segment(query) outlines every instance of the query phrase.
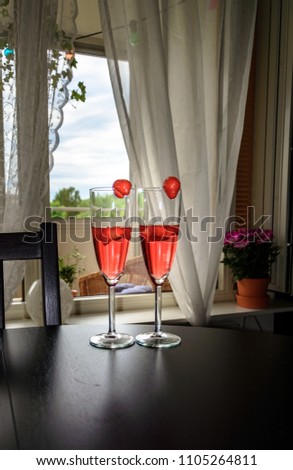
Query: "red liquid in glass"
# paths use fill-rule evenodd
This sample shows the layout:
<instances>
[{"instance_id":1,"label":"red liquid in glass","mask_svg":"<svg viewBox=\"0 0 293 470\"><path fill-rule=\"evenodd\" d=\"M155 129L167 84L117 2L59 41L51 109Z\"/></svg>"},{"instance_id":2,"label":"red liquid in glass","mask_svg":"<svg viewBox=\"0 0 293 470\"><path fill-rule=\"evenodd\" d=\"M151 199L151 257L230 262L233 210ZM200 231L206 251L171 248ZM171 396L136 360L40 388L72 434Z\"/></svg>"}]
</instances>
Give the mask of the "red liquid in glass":
<instances>
[{"instance_id":1,"label":"red liquid in glass","mask_svg":"<svg viewBox=\"0 0 293 470\"><path fill-rule=\"evenodd\" d=\"M166 278L171 269L174 259L176 251L179 231L179 225L164 225L146 226L140 225L140 235L143 255L148 272L154 282L156 283L163 284L159 280Z\"/></svg>"},{"instance_id":2,"label":"red liquid in glass","mask_svg":"<svg viewBox=\"0 0 293 470\"><path fill-rule=\"evenodd\" d=\"M98 264L101 271L106 278L110 280L118 279L124 270L127 253L128 251L129 241L131 237L131 227L92 227L92 233L95 251Z\"/></svg>"}]
</instances>

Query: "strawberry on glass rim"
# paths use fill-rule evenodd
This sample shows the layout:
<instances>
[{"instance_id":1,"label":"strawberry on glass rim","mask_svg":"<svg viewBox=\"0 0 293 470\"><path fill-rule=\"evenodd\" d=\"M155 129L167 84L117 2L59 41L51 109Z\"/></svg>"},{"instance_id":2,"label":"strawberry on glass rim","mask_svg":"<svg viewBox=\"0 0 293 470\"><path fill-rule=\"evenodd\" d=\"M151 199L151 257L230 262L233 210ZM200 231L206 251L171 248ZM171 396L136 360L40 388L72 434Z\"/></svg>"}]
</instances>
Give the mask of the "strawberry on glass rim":
<instances>
[{"instance_id":1,"label":"strawberry on glass rim","mask_svg":"<svg viewBox=\"0 0 293 470\"><path fill-rule=\"evenodd\" d=\"M112 186L114 193L115 196L119 198L122 198L126 196L130 193L132 186L131 182L125 179L119 179L115 181Z\"/></svg>"},{"instance_id":2,"label":"strawberry on glass rim","mask_svg":"<svg viewBox=\"0 0 293 470\"><path fill-rule=\"evenodd\" d=\"M178 178L174 176L168 176L164 181L162 187L169 199L175 199L180 189L181 185L181 184Z\"/></svg>"}]
</instances>

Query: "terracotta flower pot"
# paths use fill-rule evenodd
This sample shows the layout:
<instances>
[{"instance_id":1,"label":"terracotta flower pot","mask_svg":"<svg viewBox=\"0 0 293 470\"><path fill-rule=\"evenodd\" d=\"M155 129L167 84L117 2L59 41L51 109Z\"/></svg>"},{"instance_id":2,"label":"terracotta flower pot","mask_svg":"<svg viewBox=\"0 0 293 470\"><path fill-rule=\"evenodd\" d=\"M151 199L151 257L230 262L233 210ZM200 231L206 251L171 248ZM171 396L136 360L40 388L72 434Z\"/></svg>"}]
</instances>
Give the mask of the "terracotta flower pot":
<instances>
[{"instance_id":1,"label":"terracotta flower pot","mask_svg":"<svg viewBox=\"0 0 293 470\"><path fill-rule=\"evenodd\" d=\"M254 309L262 309L268 307L269 301L269 297L267 294L267 290L270 279L268 278L261 279L243 279L237 282L237 294L236 296L237 304L242 307Z\"/></svg>"}]
</instances>

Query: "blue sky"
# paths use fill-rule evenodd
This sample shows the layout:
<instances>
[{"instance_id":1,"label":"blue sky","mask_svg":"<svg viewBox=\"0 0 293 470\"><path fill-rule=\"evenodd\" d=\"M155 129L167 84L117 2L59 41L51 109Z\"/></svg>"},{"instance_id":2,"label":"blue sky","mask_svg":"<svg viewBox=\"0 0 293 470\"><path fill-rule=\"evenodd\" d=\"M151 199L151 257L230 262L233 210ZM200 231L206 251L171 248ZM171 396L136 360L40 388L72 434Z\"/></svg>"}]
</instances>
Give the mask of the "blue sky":
<instances>
[{"instance_id":1,"label":"blue sky","mask_svg":"<svg viewBox=\"0 0 293 470\"><path fill-rule=\"evenodd\" d=\"M111 185L115 180L121 178L129 178L129 171L128 158L124 145L113 97L106 60L78 54L77 59L78 63L73 82L68 89L74 88L74 82L83 81L87 89L86 103L68 103L64 109L64 121L62 126L59 130L60 142L59 146L54 153L54 165L50 177L50 192L51 201L58 190L72 186L79 190L82 198L88 198L89 187Z\"/></svg>"}]
</instances>

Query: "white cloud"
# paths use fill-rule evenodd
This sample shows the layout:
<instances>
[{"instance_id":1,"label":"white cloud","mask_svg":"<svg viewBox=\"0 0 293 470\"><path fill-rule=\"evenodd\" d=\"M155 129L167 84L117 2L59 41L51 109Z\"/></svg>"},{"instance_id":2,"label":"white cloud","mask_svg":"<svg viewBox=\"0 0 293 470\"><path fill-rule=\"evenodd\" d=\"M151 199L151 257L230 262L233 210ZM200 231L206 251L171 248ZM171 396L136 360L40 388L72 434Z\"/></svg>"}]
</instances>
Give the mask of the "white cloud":
<instances>
[{"instance_id":1,"label":"white cloud","mask_svg":"<svg viewBox=\"0 0 293 470\"><path fill-rule=\"evenodd\" d=\"M85 103L78 103L76 110L69 102L64 109L64 122L59 131L60 143L54 154L54 166L50 176L51 200L60 188L72 186L79 190L82 198L88 198L89 187L103 185L112 185L116 178L129 178L129 168L128 159L121 132L115 107L106 60L101 66L101 60L87 56L79 56L75 81L83 81L87 88L87 97ZM73 81L69 88L75 87ZM102 92L97 96L97 90Z\"/></svg>"}]
</instances>

